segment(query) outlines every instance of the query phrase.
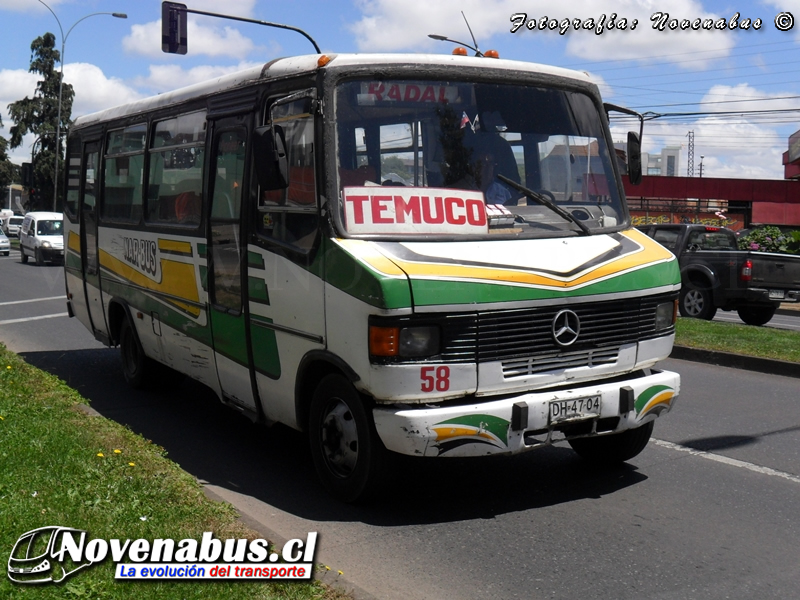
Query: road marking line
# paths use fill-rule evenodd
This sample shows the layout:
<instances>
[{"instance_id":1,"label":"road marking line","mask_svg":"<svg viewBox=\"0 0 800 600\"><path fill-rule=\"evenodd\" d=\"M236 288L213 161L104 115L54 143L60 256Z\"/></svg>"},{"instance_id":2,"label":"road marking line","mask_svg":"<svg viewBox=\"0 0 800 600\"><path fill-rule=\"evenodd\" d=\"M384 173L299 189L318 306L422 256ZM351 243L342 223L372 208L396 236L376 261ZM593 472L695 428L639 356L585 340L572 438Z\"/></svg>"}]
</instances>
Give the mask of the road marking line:
<instances>
[{"instance_id":1,"label":"road marking line","mask_svg":"<svg viewBox=\"0 0 800 600\"><path fill-rule=\"evenodd\" d=\"M724 456L695 449L670 442L657 439L651 439L655 444L665 448L687 453L731 466L745 469L762 474L783 478L796 483L800 483L800 477L788 473L742 461Z\"/></svg>"},{"instance_id":2,"label":"road marking line","mask_svg":"<svg viewBox=\"0 0 800 600\"><path fill-rule=\"evenodd\" d=\"M63 312L65 313L60 313L40 316L23 318L0 321L0 325L4 325L9 324L25 322L44 319L60 317L68 316L69 312Z\"/></svg>"},{"instance_id":3,"label":"road marking line","mask_svg":"<svg viewBox=\"0 0 800 600\"><path fill-rule=\"evenodd\" d=\"M17 304L21 304L33 302L45 301L61 299L66 299L66 295L62 295L60 296L50 297L25 300L12 301L4 302L0 302L0 306L12 305Z\"/></svg>"}]
</instances>

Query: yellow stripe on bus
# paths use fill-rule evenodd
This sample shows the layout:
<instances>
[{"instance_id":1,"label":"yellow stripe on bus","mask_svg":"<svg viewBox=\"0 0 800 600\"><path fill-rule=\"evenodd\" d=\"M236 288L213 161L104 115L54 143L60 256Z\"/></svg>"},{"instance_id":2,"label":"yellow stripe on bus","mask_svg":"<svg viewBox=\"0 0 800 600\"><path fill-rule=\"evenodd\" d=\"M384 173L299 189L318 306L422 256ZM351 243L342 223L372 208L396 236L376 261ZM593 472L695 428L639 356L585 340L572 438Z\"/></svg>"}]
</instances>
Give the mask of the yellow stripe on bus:
<instances>
[{"instance_id":1,"label":"yellow stripe on bus","mask_svg":"<svg viewBox=\"0 0 800 600\"><path fill-rule=\"evenodd\" d=\"M73 231L69 231L68 242L68 249L73 251L76 253L80 254L80 238L77 232Z\"/></svg>"},{"instance_id":2,"label":"yellow stripe on bus","mask_svg":"<svg viewBox=\"0 0 800 600\"><path fill-rule=\"evenodd\" d=\"M561 278L543 274L534 270L526 271L441 263L434 260L427 262L409 262L393 256L391 260L374 251L370 253L364 248L353 246L354 240L347 240L348 244L341 244L375 269L386 274L393 274L398 271L398 267L410 277L479 280L530 285L534 286L565 289L580 287L601 279L652 264L674 260L674 256L667 250L640 232L632 230L621 233L637 244L640 248L614 260L571 278Z\"/></svg>"},{"instance_id":3,"label":"yellow stripe on bus","mask_svg":"<svg viewBox=\"0 0 800 600\"><path fill-rule=\"evenodd\" d=\"M192 246L191 242L163 239L159 239L158 242L159 249L163 251L174 252L190 255L192 254Z\"/></svg>"},{"instance_id":4,"label":"yellow stripe on bus","mask_svg":"<svg viewBox=\"0 0 800 600\"><path fill-rule=\"evenodd\" d=\"M161 282L156 282L142 274L126 263L116 258L104 250L100 250L100 265L126 281L143 288L181 298L191 302L199 302L198 287L195 275L195 269L193 264L161 259ZM175 300L171 302L183 310L195 316L199 316L201 311L198 307Z\"/></svg>"}]
</instances>

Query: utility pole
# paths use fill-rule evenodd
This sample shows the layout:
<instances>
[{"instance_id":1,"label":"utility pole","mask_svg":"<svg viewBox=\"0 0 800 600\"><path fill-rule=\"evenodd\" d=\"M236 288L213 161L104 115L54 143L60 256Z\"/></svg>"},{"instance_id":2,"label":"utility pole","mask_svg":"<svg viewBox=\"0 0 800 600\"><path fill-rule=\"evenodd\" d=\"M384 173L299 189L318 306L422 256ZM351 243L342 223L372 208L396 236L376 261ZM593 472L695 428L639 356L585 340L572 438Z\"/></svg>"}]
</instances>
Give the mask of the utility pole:
<instances>
[{"instance_id":1,"label":"utility pole","mask_svg":"<svg viewBox=\"0 0 800 600\"><path fill-rule=\"evenodd\" d=\"M689 131L687 135L689 140L688 145L687 177L694 177L694 131Z\"/></svg>"},{"instance_id":2,"label":"utility pole","mask_svg":"<svg viewBox=\"0 0 800 600\"><path fill-rule=\"evenodd\" d=\"M704 157L705 156L701 155L701 159L699 167L699 175L701 179L703 176L703 161Z\"/></svg>"}]
</instances>

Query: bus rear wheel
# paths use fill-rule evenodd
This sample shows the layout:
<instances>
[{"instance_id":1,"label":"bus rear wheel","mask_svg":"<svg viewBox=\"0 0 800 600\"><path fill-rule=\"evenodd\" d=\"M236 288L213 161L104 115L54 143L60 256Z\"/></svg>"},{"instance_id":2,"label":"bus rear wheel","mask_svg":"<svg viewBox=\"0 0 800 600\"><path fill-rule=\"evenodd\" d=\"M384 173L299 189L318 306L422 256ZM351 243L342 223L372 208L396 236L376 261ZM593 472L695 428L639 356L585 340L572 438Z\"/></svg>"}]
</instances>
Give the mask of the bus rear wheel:
<instances>
[{"instance_id":1,"label":"bus rear wheel","mask_svg":"<svg viewBox=\"0 0 800 600\"><path fill-rule=\"evenodd\" d=\"M127 383L135 389L142 388L147 377L147 369L149 362L129 320L125 318L122 323L120 331L119 340L121 361L123 374Z\"/></svg>"},{"instance_id":2,"label":"bus rear wheel","mask_svg":"<svg viewBox=\"0 0 800 600\"><path fill-rule=\"evenodd\" d=\"M598 463L613 464L627 461L641 453L649 442L654 426L654 420L646 424L620 433L595 437L574 439L569 441L570 447L583 458Z\"/></svg>"},{"instance_id":3,"label":"bus rear wheel","mask_svg":"<svg viewBox=\"0 0 800 600\"><path fill-rule=\"evenodd\" d=\"M337 374L330 374L321 380L314 392L310 408L309 431L311 452L317 474L328 491L339 500L350 503L369 499L374 495L378 487L385 450L359 394L347 379Z\"/></svg>"}]
</instances>

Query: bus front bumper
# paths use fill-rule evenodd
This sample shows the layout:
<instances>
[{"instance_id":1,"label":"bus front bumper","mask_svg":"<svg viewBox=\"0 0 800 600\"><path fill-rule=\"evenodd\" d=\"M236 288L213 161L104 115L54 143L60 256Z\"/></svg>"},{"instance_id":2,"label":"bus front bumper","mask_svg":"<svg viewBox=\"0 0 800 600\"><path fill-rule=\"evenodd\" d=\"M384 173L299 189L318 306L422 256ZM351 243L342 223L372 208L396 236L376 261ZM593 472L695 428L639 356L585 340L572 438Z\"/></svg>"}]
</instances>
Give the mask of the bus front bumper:
<instances>
[{"instance_id":1,"label":"bus front bumper","mask_svg":"<svg viewBox=\"0 0 800 600\"><path fill-rule=\"evenodd\" d=\"M643 425L670 410L679 393L680 376L673 372L648 369L606 382L593 382L577 387L527 393L469 404L441 406L427 405L404 405L378 406L373 411L377 432L387 449L404 455L461 457L500 454L516 454L563 440L614 434Z\"/></svg>"}]
</instances>

